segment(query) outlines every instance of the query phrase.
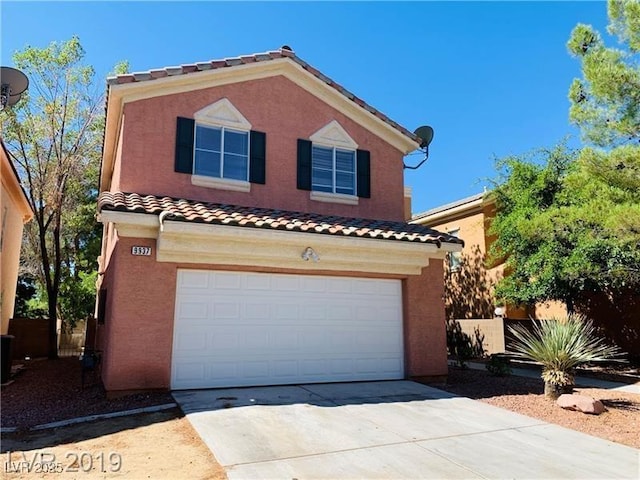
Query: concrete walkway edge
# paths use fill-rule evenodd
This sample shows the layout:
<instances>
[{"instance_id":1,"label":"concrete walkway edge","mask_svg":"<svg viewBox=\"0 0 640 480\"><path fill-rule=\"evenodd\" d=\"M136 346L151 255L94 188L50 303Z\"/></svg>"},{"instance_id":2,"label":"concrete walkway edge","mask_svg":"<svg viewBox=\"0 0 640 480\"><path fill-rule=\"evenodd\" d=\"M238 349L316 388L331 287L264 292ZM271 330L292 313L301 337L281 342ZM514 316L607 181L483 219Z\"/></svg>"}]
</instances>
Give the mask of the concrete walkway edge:
<instances>
[{"instance_id":1,"label":"concrete walkway edge","mask_svg":"<svg viewBox=\"0 0 640 480\"><path fill-rule=\"evenodd\" d=\"M640 383L629 384L604 380L579 375L575 377L576 386L583 387L599 388L637 394L640 394ZM511 366L511 374L513 375L531 378L540 378L540 372L536 370L532 369L515 367ZM484 363L474 362L467 362L468 367L475 370L486 370L486 367Z\"/></svg>"},{"instance_id":2,"label":"concrete walkway edge","mask_svg":"<svg viewBox=\"0 0 640 480\"><path fill-rule=\"evenodd\" d=\"M170 403L165 404L128 410L80 417L42 424L27 428L26 431L34 431L60 427L97 420L107 419L144 413L151 413L178 407L177 403ZM0 429L0 433L11 433L17 431L18 427L4 427Z\"/></svg>"}]
</instances>

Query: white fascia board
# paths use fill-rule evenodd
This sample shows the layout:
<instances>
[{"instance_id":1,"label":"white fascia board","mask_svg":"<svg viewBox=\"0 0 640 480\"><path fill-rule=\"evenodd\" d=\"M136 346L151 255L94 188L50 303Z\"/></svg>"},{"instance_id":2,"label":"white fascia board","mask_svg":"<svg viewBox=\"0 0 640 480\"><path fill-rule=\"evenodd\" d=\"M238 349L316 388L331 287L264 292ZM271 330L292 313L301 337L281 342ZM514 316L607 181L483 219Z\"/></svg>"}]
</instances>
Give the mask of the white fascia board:
<instances>
[{"instance_id":1,"label":"white fascia board","mask_svg":"<svg viewBox=\"0 0 640 480\"><path fill-rule=\"evenodd\" d=\"M119 236L124 237L147 238L157 238L160 225L158 216L141 213L110 211L103 211L98 214L98 221L104 224L114 223Z\"/></svg>"}]
</instances>

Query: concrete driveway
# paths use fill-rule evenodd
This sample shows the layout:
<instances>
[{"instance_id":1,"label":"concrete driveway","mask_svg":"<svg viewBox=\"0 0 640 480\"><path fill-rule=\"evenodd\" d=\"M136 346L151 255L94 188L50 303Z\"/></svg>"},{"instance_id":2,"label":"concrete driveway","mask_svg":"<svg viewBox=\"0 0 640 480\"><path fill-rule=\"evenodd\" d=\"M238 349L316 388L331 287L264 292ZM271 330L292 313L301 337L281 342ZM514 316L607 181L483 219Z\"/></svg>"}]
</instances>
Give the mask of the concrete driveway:
<instances>
[{"instance_id":1,"label":"concrete driveway","mask_svg":"<svg viewBox=\"0 0 640 480\"><path fill-rule=\"evenodd\" d=\"M505 478L569 479L639 478L640 451L600 439L409 381L375 382L182 391L172 393L194 427L227 471L229 479L330 479Z\"/></svg>"}]
</instances>

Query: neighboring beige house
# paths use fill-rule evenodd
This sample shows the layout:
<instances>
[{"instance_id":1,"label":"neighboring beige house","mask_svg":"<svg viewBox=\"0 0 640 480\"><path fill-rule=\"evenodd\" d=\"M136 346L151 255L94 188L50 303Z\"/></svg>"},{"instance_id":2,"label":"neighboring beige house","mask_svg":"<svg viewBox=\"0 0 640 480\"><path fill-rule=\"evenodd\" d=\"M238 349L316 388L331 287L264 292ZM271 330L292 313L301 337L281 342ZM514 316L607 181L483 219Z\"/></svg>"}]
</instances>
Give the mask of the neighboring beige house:
<instances>
[{"instance_id":1,"label":"neighboring beige house","mask_svg":"<svg viewBox=\"0 0 640 480\"><path fill-rule=\"evenodd\" d=\"M462 239L465 247L458 253L450 253L445 264L445 304L448 318L457 320L468 319L494 319L498 314L508 319L549 318L566 315L566 309L561 302L550 302L533 306L517 307L510 305L504 305L494 297L494 287L504 274L504 264L500 262L489 263L487 254L495 238L487 232L496 212L495 203L484 192L475 195L441 206L413 216L411 223L423 225ZM487 336L494 336L487 331ZM499 344L497 350L501 350Z\"/></svg>"},{"instance_id":2,"label":"neighboring beige house","mask_svg":"<svg viewBox=\"0 0 640 480\"><path fill-rule=\"evenodd\" d=\"M18 175L2 140L0 138L1 174L1 192L0 207L1 223L0 246L1 282L1 331L3 335L7 333L9 324L9 319L13 316L23 229L23 225L31 219L33 214L25 193L21 186Z\"/></svg>"}]
</instances>

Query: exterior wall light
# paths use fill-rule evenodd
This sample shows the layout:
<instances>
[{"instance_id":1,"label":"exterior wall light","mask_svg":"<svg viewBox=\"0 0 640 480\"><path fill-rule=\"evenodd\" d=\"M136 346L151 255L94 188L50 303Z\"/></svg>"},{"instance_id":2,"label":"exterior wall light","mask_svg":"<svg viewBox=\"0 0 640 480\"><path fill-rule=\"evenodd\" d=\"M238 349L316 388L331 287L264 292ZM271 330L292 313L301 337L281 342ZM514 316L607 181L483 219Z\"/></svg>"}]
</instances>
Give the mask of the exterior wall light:
<instances>
[{"instance_id":1,"label":"exterior wall light","mask_svg":"<svg viewBox=\"0 0 640 480\"><path fill-rule=\"evenodd\" d=\"M310 259L314 262L318 262L319 261L319 257L317 253L310 247L307 247L303 252L301 256L301 258L305 261L309 261Z\"/></svg>"}]
</instances>

